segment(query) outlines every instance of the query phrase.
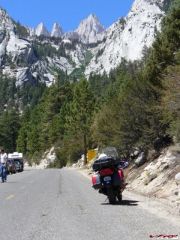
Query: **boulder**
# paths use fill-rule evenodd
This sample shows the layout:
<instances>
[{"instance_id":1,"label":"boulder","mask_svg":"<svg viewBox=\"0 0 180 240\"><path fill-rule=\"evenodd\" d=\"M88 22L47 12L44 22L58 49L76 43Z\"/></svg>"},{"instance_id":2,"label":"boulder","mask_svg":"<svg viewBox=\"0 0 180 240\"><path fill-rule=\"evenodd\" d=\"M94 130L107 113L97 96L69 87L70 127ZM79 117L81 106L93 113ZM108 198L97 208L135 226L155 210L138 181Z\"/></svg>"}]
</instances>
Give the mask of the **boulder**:
<instances>
[{"instance_id":1,"label":"boulder","mask_svg":"<svg viewBox=\"0 0 180 240\"><path fill-rule=\"evenodd\" d=\"M147 156L147 161L151 161L158 158L159 157L159 153L157 151L153 150L149 150Z\"/></svg>"},{"instance_id":2,"label":"boulder","mask_svg":"<svg viewBox=\"0 0 180 240\"><path fill-rule=\"evenodd\" d=\"M142 166L145 162L146 160L146 154L143 152L141 152L138 157L135 161L135 165L138 167Z\"/></svg>"},{"instance_id":3,"label":"boulder","mask_svg":"<svg viewBox=\"0 0 180 240\"><path fill-rule=\"evenodd\" d=\"M175 180L178 185L180 185L180 172L175 175Z\"/></svg>"},{"instance_id":4,"label":"boulder","mask_svg":"<svg viewBox=\"0 0 180 240\"><path fill-rule=\"evenodd\" d=\"M148 185L150 182L156 178L157 178L158 174L157 172L146 172L146 175L144 179L143 180L144 185Z\"/></svg>"}]
</instances>

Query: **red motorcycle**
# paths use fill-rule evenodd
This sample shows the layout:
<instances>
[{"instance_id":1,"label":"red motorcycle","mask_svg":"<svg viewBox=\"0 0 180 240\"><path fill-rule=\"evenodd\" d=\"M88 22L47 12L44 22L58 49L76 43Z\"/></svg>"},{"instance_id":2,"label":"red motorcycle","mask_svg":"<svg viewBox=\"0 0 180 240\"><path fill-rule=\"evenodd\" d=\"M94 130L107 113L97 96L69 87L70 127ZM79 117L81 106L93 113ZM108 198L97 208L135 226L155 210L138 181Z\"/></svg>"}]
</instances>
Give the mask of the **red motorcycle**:
<instances>
[{"instance_id":1,"label":"red motorcycle","mask_svg":"<svg viewBox=\"0 0 180 240\"><path fill-rule=\"evenodd\" d=\"M115 204L117 200L120 202L122 201L122 193L125 188L125 186L123 170L124 167L120 160L118 161L111 157L105 156L95 161L92 167L95 172L93 176L92 177L92 184L94 189L99 190L99 193L103 194L107 196L110 204Z\"/></svg>"}]
</instances>

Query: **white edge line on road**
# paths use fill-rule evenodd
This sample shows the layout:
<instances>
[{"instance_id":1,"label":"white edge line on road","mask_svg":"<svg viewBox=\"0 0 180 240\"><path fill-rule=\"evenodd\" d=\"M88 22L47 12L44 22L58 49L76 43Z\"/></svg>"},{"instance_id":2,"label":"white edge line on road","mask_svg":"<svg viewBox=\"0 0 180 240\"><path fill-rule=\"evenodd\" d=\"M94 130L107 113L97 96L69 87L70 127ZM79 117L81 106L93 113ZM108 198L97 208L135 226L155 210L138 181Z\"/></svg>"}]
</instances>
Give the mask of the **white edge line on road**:
<instances>
[{"instance_id":1,"label":"white edge line on road","mask_svg":"<svg viewBox=\"0 0 180 240\"><path fill-rule=\"evenodd\" d=\"M6 200L10 200L14 198L16 196L12 194L13 195L9 195L6 199Z\"/></svg>"}]
</instances>

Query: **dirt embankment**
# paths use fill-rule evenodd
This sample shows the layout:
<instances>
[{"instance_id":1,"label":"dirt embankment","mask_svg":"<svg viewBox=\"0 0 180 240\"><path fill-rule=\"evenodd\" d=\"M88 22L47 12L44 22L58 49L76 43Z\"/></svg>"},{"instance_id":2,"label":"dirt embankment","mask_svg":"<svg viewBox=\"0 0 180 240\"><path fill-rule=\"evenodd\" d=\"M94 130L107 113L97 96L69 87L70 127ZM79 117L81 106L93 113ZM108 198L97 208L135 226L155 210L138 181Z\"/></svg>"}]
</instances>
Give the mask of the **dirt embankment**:
<instances>
[{"instance_id":1,"label":"dirt embankment","mask_svg":"<svg viewBox=\"0 0 180 240\"><path fill-rule=\"evenodd\" d=\"M128 183L127 189L146 196L155 198L159 199L166 204L173 208L175 214L180 215L180 156L180 145L175 145L177 146L172 146L164 150L158 158L150 162L147 162L140 167L137 168L133 163L129 168L125 170L126 180L129 184Z\"/></svg>"}]
</instances>

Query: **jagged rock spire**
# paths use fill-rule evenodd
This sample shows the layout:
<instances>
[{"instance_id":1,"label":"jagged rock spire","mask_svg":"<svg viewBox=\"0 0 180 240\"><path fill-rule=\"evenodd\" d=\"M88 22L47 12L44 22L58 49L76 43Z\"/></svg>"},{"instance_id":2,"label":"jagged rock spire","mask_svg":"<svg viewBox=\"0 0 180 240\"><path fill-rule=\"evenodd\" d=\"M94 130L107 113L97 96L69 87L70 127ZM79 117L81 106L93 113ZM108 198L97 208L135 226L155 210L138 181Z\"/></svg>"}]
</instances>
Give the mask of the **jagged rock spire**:
<instances>
[{"instance_id":1,"label":"jagged rock spire","mask_svg":"<svg viewBox=\"0 0 180 240\"><path fill-rule=\"evenodd\" d=\"M51 33L51 37L61 37L63 35L63 31L59 24L58 23L54 23Z\"/></svg>"}]
</instances>

